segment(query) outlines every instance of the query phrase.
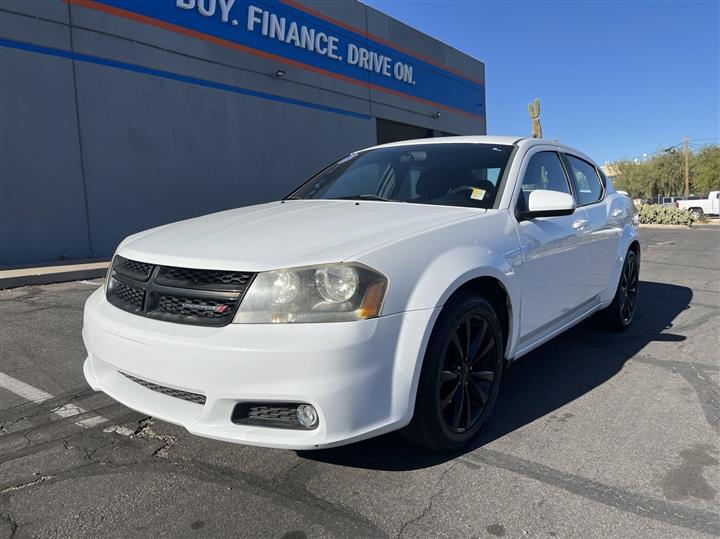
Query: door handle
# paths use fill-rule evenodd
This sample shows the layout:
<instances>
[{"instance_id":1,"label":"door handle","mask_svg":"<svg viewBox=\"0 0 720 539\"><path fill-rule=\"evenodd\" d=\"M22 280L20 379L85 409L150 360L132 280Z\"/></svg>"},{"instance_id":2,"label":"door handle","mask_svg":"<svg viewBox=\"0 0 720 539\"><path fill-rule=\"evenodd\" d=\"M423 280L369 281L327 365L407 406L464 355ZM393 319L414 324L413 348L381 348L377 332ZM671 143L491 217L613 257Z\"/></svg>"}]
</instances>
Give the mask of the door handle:
<instances>
[{"instance_id":1,"label":"door handle","mask_svg":"<svg viewBox=\"0 0 720 539\"><path fill-rule=\"evenodd\" d=\"M578 219L572 223L572 228L578 230L585 229L588 225L588 221L585 219Z\"/></svg>"}]
</instances>

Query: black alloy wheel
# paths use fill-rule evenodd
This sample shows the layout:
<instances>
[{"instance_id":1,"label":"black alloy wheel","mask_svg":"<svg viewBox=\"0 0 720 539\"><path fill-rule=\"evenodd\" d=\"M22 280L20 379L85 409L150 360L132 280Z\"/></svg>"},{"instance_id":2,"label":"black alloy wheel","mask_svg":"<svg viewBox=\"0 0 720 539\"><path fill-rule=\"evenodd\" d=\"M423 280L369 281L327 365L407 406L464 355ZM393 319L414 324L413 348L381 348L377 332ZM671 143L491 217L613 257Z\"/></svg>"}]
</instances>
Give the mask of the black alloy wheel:
<instances>
[{"instance_id":1,"label":"black alloy wheel","mask_svg":"<svg viewBox=\"0 0 720 539\"><path fill-rule=\"evenodd\" d=\"M455 298L446 305L436 323L426 352L419 381L413 419L402 433L412 441L439 452L458 450L470 443L480 430L490 414L498 394L504 361L503 337L500 321L492 305L482 297L469 294L464 294Z\"/></svg>"},{"instance_id":2,"label":"black alloy wheel","mask_svg":"<svg viewBox=\"0 0 720 539\"><path fill-rule=\"evenodd\" d=\"M471 313L464 318L451 334L447 343L441 368L438 378L438 386L436 396L437 404L446 427L453 433L460 434L472 430L481 417L489 401L495 377L495 361L498 345L493 334L489 331L490 323L483 315Z\"/></svg>"},{"instance_id":3,"label":"black alloy wheel","mask_svg":"<svg viewBox=\"0 0 720 539\"><path fill-rule=\"evenodd\" d=\"M626 257L623 267L619 285L620 299L620 315L624 325L629 326L632 321L635 311L638 289L639 273L636 255L633 251L629 251Z\"/></svg>"},{"instance_id":4,"label":"black alloy wheel","mask_svg":"<svg viewBox=\"0 0 720 539\"><path fill-rule=\"evenodd\" d=\"M627 329L631 324L634 318L637 306L639 287L639 266L640 266L638 254L631 248L627 253L624 260L616 293L612 303L604 310L598 313L605 326L611 330L620 331Z\"/></svg>"}]
</instances>

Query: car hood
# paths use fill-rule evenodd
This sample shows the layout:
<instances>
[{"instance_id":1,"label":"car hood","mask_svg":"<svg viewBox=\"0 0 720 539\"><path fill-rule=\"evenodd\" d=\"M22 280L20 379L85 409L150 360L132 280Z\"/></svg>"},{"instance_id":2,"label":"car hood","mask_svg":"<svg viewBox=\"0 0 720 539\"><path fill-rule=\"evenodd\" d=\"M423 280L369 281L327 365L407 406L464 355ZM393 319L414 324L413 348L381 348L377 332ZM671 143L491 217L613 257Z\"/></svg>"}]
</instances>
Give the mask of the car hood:
<instances>
[{"instance_id":1,"label":"car hood","mask_svg":"<svg viewBox=\"0 0 720 539\"><path fill-rule=\"evenodd\" d=\"M128 258L163 265L196 268L260 271L282 268L344 261L393 241L457 222L474 218L486 211L481 209L374 201L324 200L293 200L258 205L221 212L163 226L130 236L118 247L118 253Z\"/></svg>"}]
</instances>

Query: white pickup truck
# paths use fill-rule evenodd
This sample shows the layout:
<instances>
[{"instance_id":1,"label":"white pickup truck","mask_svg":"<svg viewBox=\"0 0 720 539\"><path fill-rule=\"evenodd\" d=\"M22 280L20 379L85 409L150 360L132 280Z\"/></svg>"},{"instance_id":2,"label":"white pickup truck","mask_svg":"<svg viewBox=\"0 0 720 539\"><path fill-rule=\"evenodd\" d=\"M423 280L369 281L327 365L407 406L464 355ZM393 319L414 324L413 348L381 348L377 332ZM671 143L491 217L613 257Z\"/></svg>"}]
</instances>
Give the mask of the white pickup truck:
<instances>
[{"instance_id":1,"label":"white pickup truck","mask_svg":"<svg viewBox=\"0 0 720 539\"><path fill-rule=\"evenodd\" d=\"M704 215L720 215L720 191L711 191L706 199L682 200L677 200L674 205L678 208L688 210L691 214L693 219L696 220L700 218Z\"/></svg>"}]
</instances>

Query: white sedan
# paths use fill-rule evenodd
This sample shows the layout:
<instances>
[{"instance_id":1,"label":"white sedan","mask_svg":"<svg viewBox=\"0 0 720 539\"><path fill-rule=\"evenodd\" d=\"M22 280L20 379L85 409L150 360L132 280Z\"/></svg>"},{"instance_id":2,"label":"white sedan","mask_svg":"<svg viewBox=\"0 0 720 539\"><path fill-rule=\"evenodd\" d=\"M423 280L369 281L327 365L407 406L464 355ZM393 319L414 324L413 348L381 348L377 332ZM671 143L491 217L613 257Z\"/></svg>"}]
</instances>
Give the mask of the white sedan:
<instances>
[{"instance_id":1,"label":"white sedan","mask_svg":"<svg viewBox=\"0 0 720 539\"><path fill-rule=\"evenodd\" d=\"M596 312L612 329L626 329L632 322L637 299L640 250L633 205L586 155L553 141L511 137L472 136L429 139L389 144L355 152L324 169L281 201L221 212L138 233L124 240L116 251L105 286L86 302L83 335L88 354L83 371L90 386L143 413L178 424L199 435L232 442L293 449L310 449L340 445L400 429L411 439L437 451L456 450L471 442L487 419L496 400L504 367Z\"/></svg>"}]
</instances>

